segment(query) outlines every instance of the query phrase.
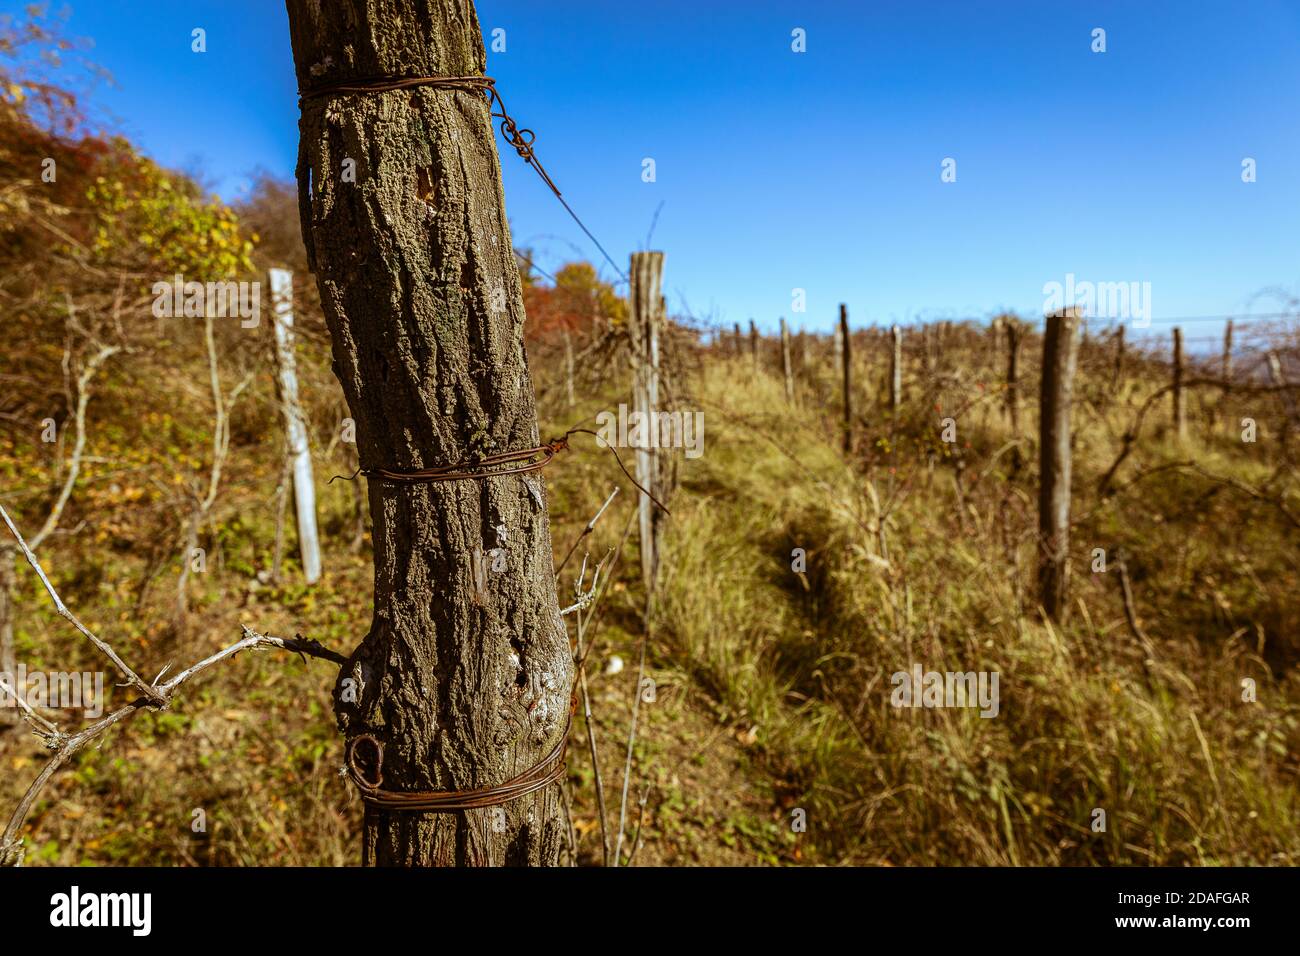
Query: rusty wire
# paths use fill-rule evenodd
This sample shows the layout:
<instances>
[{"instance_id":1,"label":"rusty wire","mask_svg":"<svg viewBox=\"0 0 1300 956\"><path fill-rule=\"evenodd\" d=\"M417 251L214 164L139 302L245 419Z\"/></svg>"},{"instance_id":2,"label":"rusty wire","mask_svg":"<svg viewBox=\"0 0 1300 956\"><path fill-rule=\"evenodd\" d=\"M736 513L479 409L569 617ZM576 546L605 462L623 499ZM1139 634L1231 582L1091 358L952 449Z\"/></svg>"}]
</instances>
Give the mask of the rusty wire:
<instances>
[{"instance_id":1,"label":"rusty wire","mask_svg":"<svg viewBox=\"0 0 1300 956\"><path fill-rule=\"evenodd\" d=\"M502 805L542 789L561 778L565 770L565 761L577 696L571 694L569 711L563 734L548 754L530 769L496 786L456 791L395 791L382 788L383 743L371 734L358 735L349 741L346 750L346 768L350 777L361 792L363 800L368 806L391 811L444 813L470 810ZM374 749L373 780L356 764L356 747L364 742Z\"/></svg>"},{"instance_id":2,"label":"rusty wire","mask_svg":"<svg viewBox=\"0 0 1300 956\"><path fill-rule=\"evenodd\" d=\"M503 99L495 86L495 79L487 76L456 76L384 77L353 79L300 91L300 102L324 96L387 92L421 87L456 90L481 94L487 99L491 118L500 120L500 131L521 158L532 167L579 227L596 246L609 264L624 281L628 281L628 277L564 198L559 189L537 157L533 148L536 137L535 131L528 128L520 128L507 112Z\"/></svg>"},{"instance_id":3,"label":"rusty wire","mask_svg":"<svg viewBox=\"0 0 1300 956\"><path fill-rule=\"evenodd\" d=\"M411 484L433 483L456 480L480 480L496 477L523 474L539 470L549 464L560 451L570 450L569 438L576 434L587 434L602 440L597 432L586 428L574 427L558 437L532 448L500 453L461 463L407 471L375 467L360 467L351 476L335 475L327 483L337 480L353 481L359 474L374 479L396 483ZM605 447L610 451L623 473L634 486L666 514L671 514L668 508L652 493L637 481L625 466L613 445L606 443Z\"/></svg>"}]
</instances>

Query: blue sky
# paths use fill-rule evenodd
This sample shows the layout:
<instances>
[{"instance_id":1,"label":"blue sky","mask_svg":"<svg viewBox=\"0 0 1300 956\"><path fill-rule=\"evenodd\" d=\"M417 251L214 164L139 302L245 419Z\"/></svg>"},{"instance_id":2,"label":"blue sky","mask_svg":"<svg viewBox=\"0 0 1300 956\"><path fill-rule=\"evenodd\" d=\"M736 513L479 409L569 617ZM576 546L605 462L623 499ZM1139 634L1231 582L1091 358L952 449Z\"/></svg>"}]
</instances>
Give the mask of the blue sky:
<instances>
[{"instance_id":1,"label":"blue sky","mask_svg":"<svg viewBox=\"0 0 1300 956\"><path fill-rule=\"evenodd\" d=\"M877 2L658 0L654 2L479 0L481 25L506 30L506 53L489 53L489 68L518 123L538 131L537 152L569 200L619 261L644 245L656 209L663 203L651 244L666 251L665 289L673 309L773 329L782 314L798 328L828 331L843 300L855 325L985 315L1004 308L1040 315L1049 281L1150 282L1154 318L1278 310L1277 300L1257 298L1269 286L1300 291L1300 4L1297 0L1104 2L884 0ZM116 78L96 99L146 152L168 166L202 170L225 198L237 198L254 168L291 176L297 141L297 105L286 14L278 0L83 0L73 3L67 32L94 40L91 56ZM531 171L506 148L502 160L514 240L551 271L567 259L600 257ZM194 27L207 30L207 53L189 50ZM1258 181L1240 181L1244 157L1256 159ZM940 182L944 158L956 159L957 182ZM1092 53L1092 30L1106 29L1106 53ZM807 53L791 51L794 28L806 30ZM791 311L795 288L806 289L806 313ZM657 182L641 181L645 157L655 159Z\"/></svg>"}]
</instances>

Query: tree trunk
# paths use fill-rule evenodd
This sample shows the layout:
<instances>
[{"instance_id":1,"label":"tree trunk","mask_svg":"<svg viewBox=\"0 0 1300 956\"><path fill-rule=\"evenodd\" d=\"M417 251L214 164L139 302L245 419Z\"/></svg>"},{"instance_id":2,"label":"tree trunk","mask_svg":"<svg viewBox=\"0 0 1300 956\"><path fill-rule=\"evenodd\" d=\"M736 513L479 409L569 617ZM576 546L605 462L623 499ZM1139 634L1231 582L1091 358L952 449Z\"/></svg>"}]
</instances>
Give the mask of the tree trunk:
<instances>
[{"instance_id":1,"label":"tree trunk","mask_svg":"<svg viewBox=\"0 0 1300 956\"><path fill-rule=\"evenodd\" d=\"M534 447L539 443L532 387L524 349L522 289L512 250L489 104L476 92L418 87L398 91L324 95L303 100L298 178L304 238L331 334L334 366L356 423L359 455L366 466L408 471ZM383 745L382 787L395 791L449 791L495 786L535 767L566 732L574 663L557 601L544 485L536 473L418 484L371 481L370 496L375 568L374 615L369 631L339 676L334 710L346 738L372 733ZM351 3L287 0L298 83L303 90L360 78L482 75L486 60L477 15L471 0L355 0ZM565 837L559 787L552 785L499 807L442 814L366 808L362 862L371 865L557 865ZM488 573L482 596L476 594L474 554L503 551L506 570ZM355 159L355 183L344 174Z\"/></svg>"}]
</instances>

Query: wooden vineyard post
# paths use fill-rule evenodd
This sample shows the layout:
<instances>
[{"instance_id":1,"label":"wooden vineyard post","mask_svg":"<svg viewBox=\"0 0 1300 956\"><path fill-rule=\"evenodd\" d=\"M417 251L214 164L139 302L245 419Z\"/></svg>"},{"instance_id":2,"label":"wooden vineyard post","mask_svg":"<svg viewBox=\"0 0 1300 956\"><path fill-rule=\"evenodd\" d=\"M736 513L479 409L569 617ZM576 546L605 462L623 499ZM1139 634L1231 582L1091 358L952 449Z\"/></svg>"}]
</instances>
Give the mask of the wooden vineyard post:
<instances>
[{"instance_id":1,"label":"wooden vineyard post","mask_svg":"<svg viewBox=\"0 0 1300 956\"><path fill-rule=\"evenodd\" d=\"M738 322L734 324L733 347L734 345L734 353L738 358L742 353L742 334L740 325Z\"/></svg>"},{"instance_id":2,"label":"wooden vineyard post","mask_svg":"<svg viewBox=\"0 0 1300 956\"><path fill-rule=\"evenodd\" d=\"M279 397L285 424L288 454L291 459L300 555L305 579L310 584L318 581L321 574L321 554L316 520L314 478L306 425L300 402L294 350L292 274L284 269L270 269L269 273L279 386Z\"/></svg>"},{"instance_id":3,"label":"wooden vineyard post","mask_svg":"<svg viewBox=\"0 0 1300 956\"><path fill-rule=\"evenodd\" d=\"M566 327L563 332L565 355L566 397L568 407L572 408L576 405L574 383L574 357L571 332Z\"/></svg>"},{"instance_id":4,"label":"wooden vineyard post","mask_svg":"<svg viewBox=\"0 0 1300 956\"><path fill-rule=\"evenodd\" d=\"M1116 333L1116 346L1111 391L1116 393L1122 380L1123 365L1125 355L1126 339L1126 327L1120 323Z\"/></svg>"},{"instance_id":5,"label":"wooden vineyard post","mask_svg":"<svg viewBox=\"0 0 1300 956\"><path fill-rule=\"evenodd\" d=\"M1019 437L1020 432L1018 390L1018 358L1021 336L1021 328L1018 321L1010 320L1006 326L1007 340L1006 405L1007 412L1013 437Z\"/></svg>"},{"instance_id":6,"label":"wooden vineyard post","mask_svg":"<svg viewBox=\"0 0 1300 956\"><path fill-rule=\"evenodd\" d=\"M891 412L896 413L901 405L902 379L902 329L895 323L891 328L891 338L892 342L890 368L890 379L889 402Z\"/></svg>"},{"instance_id":7,"label":"wooden vineyard post","mask_svg":"<svg viewBox=\"0 0 1300 956\"><path fill-rule=\"evenodd\" d=\"M751 319L749 323L750 329L749 334L751 361L754 372L757 373L759 369L759 334L755 322Z\"/></svg>"},{"instance_id":8,"label":"wooden vineyard post","mask_svg":"<svg viewBox=\"0 0 1300 956\"><path fill-rule=\"evenodd\" d=\"M1229 390L1232 373L1232 361L1233 329L1234 325L1233 320L1228 319L1225 326L1222 359L1222 368L1221 373L1225 392Z\"/></svg>"},{"instance_id":9,"label":"wooden vineyard post","mask_svg":"<svg viewBox=\"0 0 1300 956\"><path fill-rule=\"evenodd\" d=\"M1172 387L1173 423L1176 440L1181 443L1186 439L1186 401L1183 387L1184 375L1184 345L1181 327L1173 327L1173 354Z\"/></svg>"},{"instance_id":10,"label":"wooden vineyard post","mask_svg":"<svg viewBox=\"0 0 1300 956\"><path fill-rule=\"evenodd\" d=\"M333 367L356 425L357 453L367 468L407 474L526 451L541 443L525 341L524 289L509 227L491 107L482 93L487 54L473 0L332 3L286 0L300 99L298 174L301 232L332 342ZM562 790L551 777L569 731L575 665L558 598L547 496L541 475L472 465L454 479L429 483L368 476L374 571L369 629L340 671L332 702L354 777L396 793L464 794L463 810L426 813L368 801L361 823L362 862L374 866L557 866L567 842ZM468 77L466 84L376 88L377 77ZM492 792L522 778L547 783L503 799ZM482 557L496 549L504 571L485 574ZM347 157L357 158L357 177L342 175Z\"/></svg>"},{"instance_id":11,"label":"wooden vineyard post","mask_svg":"<svg viewBox=\"0 0 1300 956\"><path fill-rule=\"evenodd\" d=\"M780 317L780 333L784 382L787 402L794 403L794 388L790 333L785 318Z\"/></svg>"},{"instance_id":12,"label":"wooden vineyard post","mask_svg":"<svg viewBox=\"0 0 1300 956\"><path fill-rule=\"evenodd\" d=\"M841 347L840 352L842 367L843 405L843 448L846 455L852 452L852 403L851 380L851 349L846 304L840 304L839 327Z\"/></svg>"},{"instance_id":13,"label":"wooden vineyard post","mask_svg":"<svg viewBox=\"0 0 1300 956\"><path fill-rule=\"evenodd\" d=\"M638 252L631 255L630 286L630 308L635 356L635 369L633 387L633 406L643 422L642 439L635 452L636 476L638 482L651 493L658 495L659 476L657 418L659 391L659 336L662 304L661 287L664 256L663 252ZM653 596L657 565L656 515L653 503L644 493L638 497L638 519L642 574L648 605Z\"/></svg>"},{"instance_id":14,"label":"wooden vineyard post","mask_svg":"<svg viewBox=\"0 0 1300 956\"><path fill-rule=\"evenodd\" d=\"M1070 419L1073 382L1077 363L1079 315L1077 309L1070 308L1047 317L1044 337L1040 403L1039 555L1038 568L1039 599L1045 613L1051 621L1059 621L1066 605L1068 589L1068 542L1070 515L1071 453Z\"/></svg>"},{"instance_id":15,"label":"wooden vineyard post","mask_svg":"<svg viewBox=\"0 0 1300 956\"><path fill-rule=\"evenodd\" d=\"M1277 349L1270 349L1267 355L1267 361L1271 382L1274 387L1281 389L1282 405L1284 412L1284 419L1281 431L1281 443L1284 448L1288 446L1296 417L1296 409L1294 396L1289 387L1289 382L1284 370Z\"/></svg>"}]
</instances>

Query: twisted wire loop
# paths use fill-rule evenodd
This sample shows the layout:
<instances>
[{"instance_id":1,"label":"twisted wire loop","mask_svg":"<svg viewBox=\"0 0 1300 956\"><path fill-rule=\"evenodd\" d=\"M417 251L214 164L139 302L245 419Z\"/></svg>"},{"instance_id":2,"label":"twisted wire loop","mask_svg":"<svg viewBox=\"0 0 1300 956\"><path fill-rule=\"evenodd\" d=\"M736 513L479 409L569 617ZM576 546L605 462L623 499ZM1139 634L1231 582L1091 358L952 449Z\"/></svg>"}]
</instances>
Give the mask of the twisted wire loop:
<instances>
[{"instance_id":1,"label":"twisted wire loop","mask_svg":"<svg viewBox=\"0 0 1300 956\"><path fill-rule=\"evenodd\" d=\"M590 429L578 427L570 429L562 435L536 447L492 455L468 462L410 471L403 471L374 467L361 467L350 476L334 475L327 484L337 480L353 481L360 474L368 478L403 484L432 483L455 480L479 480L495 477L523 474L539 470L551 462L559 452L570 449L569 438L575 434L588 434L600 440L600 434ZM629 481L666 514L671 514L668 508L653 494L637 481L629 471L612 445L606 446Z\"/></svg>"},{"instance_id":2,"label":"twisted wire loop","mask_svg":"<svg viewBox=\"0 0 1300 956\"><path fill-rule=\"evenodd\" d=\"M576 695L571 695L569 712L563 735L549 753L537 764L528 770L496 786L459 791L396 791L383 789L382 765L384 748L382 742L370 734L358 735L349 741L346 751L346 770L360 791L363 800L368 806L391 811L443 813L470 810L502 805L545 788L562 777L566 768L565 758L576 705ZM363 742L374 749L374 779L369 779L357 764L356 749Z\"/></svg>"},{"instance_id":3,"label":"twisted wire loop","mask_svg":"<svg viewBox=\"0 0 1300 956\"><path fill-rule=\"evenodd\" d=\"M300 101L324 96L383 92L421 87L448 89L481 94L488 100L491 117L501 120L500 131L521 158L537 172L539 176L557 198L562 198L560 191L544 168L532 149L537 135L529 128L520 128L507 113L503 99L496 89L494 78L483 76L443 76L439 77L384 77L355 79L313 88L300 92Z\"/></svg>"},{"instance_id":4,"label":"twisted wire loop","mask_svg":"<svg viewBox=\"0 0 1300 956\"><path fill-rule=\"evenodd\" d=\"M484 76L395 77L382 76L349 80L300 91L300 102L325 96L384 92L421 87L456 90L481 94L488 100L490 117L501 120L500 131L521 158L535 171L580 228L595 245L613 269L626 282L628 277L566 200L535 154L533 146L537 135L531 129L519 127L509 115L493 78Z\"/></svg>"},{"instance_id":5,"label":"twisted wire loop","mask_svg":"<svg viewBox=\"0 0 1300 956\"><path fill-rule=\"evenodd\" d=\"M539 470L549 464L559 452L568 448L568 434L535 447L517 451L500 453L469 462L410 471L399 471L382 468L362 468L359 473L371 478L397 483L432 483L455 480L476 479L522 474Z\"/></svg>"}]
</instances>

